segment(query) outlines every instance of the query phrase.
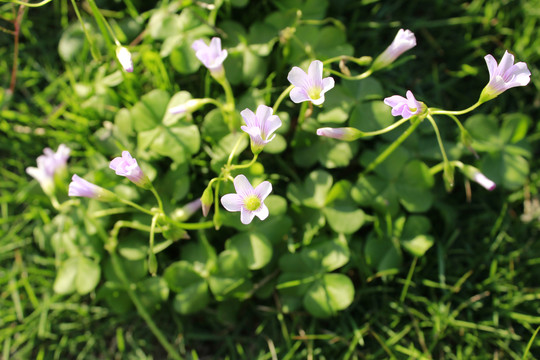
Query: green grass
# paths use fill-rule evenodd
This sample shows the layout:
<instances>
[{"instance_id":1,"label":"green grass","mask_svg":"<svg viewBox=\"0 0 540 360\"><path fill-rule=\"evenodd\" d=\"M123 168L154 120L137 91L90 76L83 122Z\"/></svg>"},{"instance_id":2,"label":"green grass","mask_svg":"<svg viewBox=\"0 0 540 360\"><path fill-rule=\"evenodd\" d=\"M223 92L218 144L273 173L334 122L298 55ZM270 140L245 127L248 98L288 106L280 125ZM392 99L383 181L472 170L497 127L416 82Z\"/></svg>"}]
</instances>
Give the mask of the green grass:
<instances>
[{"instance_id":1,"label":"green grass","mask_svg":"<svg viewBox=\"0 0 540 360\"><path fill-rule=\"evenodd\" d=\"M540 349L538 303L540 299L540 261L538 188L540 184L538 158L530 159L531 172L526 186L514 191L501 190L485 195L475 191L470 202L463 187L449 194L437 187L437 203L428 215L435 225L435 245L421 259L406 255L400 273L364 276L362 258L357 251L343 271L355 282L356 294L352 305L331 319L316 319L304 310L284 315L278 295L242 303L234 301L215 304L196 314L184 316L174 312L169 302L152 316L171 344L189 359L534 359ZM2 156L0 175L0 346L3 359L164 359L167 354L135 311L122 315L115 314L94 292L88 295L55 295L53 285L59 260L33 231L51 222L56 212L35 181L31 181L23 169L33 165L44 147L66 143L73 148L71 163L78 170L103 160L98 153L107 153L109 144L94 135L104 120L112 121L115 111L136 101L136 95L159 87L186 88L208 87L208 83L180 77L169 69L163 74L158 63L148 60L154 66L134 85L137 94L131 94L123 85L107 96L111 106L97 109L83 106L74 91L75 84L93 85L101 64L64 63L57 54L57 44L63 28L76 20L67 1L62 0L38 9L28 9L23 22L17 84L12 99L7 99L13 52L12 37L4 34L0 40L0 77L4 89L0 94L0 152ZM412 88L420 99L435 105L456 110L471 105L487 80L483 55L494 52L500 58L505 48L513 51L518 59L527 62L533 74L530 86L500 96L495 103L486 105L481 111L498 115L516 112L526 113L535 121L538 117L538 22L540 18L539 1L516 1L475 0L465 3L458 1L333 1L327 15L337 18L346 26L348 41L355 46L355 55L375 54L386 45L400 26L413 29L422 45L400 65L376 76L385 86L385 94L401 93ZM272 1L255 2L237 13L226 6L217 21L233 19L247 25L278 5ZM540 129L536 124L527 134L537 154ZM362 248L367 230L362 230L351 240L353 249ZM10 20L13 6L2 2L0 12ZM123 2L110 2L111 9L123 11ZM9 22L3 21L2 26L10 28Z\"/></svg>"}]
</instances>

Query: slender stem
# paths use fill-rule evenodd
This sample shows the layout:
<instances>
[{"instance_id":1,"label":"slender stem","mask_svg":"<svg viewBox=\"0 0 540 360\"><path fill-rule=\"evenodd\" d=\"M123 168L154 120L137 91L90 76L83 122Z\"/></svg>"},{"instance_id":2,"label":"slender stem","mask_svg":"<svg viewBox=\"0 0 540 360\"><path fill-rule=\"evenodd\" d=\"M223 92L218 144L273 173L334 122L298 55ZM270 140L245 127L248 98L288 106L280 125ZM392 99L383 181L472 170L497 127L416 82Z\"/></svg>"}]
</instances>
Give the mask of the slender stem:
<instances>
[{"instance_id":1,"label":"slender stem","mask_svg":"<svg viewBox=\"0 0 540 360\"><path fill-rule=\"evenodd\" d=\"M299 113L298 119L297 121L298 125L300 125L304 122L306 115L308 104L312 103L306 101L302 103Z\"/></svg>"},{"instance_id":2,"label":"slender stem","mask_svg":"<svg viewBox=\"0 0 540 360\"><path fill-rule=\"evenodd\" d=\"M237 141L232 150L228 158L227 165L227 166L225 167L230 168L235 153L239 146L244 135L245 134L240 134L242 135L238 137Z\"/></svg>"},{"instance_id":3,"label":"slender stem","mask_svg":"<svg viewBox=\"0 0 540 360\"><path fill-rule=\"evenodd\" d=\"M252 166L256 161L258 157L258 154L255 154L253 158L250 162L246 164L234 165L230 166L230 170L234 170L248 168Z\"/></svg>"},{"instance_id":4,"label":"slender stem","mask_svg":"<svg viewBox=\"0 0 540 360\"><path fill-rule=\"evenodd\" d=\"M148 258L148 267L149 271L152 276L156 276L155 275L157 271L157 260L154 251L154 237L157 221L159 214L155 214L152 218L152 222L151 223L149 239Z\"/></svg>"},{"instance_id":5,"label":"slender stem","mask_svg":"<svg viewBox=\"0 0 540 360\"><path fill-rule=\"evenodd\" d=\"M213 221L209 221L198 223L188 223L178 222L169 218L165 219L170 223L176 226L185 230L199 230L203 229L210 228L213 226Z\"/></svg>"},{"instance_id":6,"label":"slender stem","mask_svg":"<svg viewBox=\"0 0 540 360\"><path fill-rule=\"evenodd\" d=\"M15 89L17 73L18 68L19 48L19 42L20 28L22 20L25 10L25 5L21 4L18 11L16 18L14 22L14 43L13 60L11 77L9 89L12 95Z\"/></svg>"},{"instance_id":7,"label":"slender stem","mask_svg":"<svg viewBox=\"0 0 540 360\"><path fill-rule=\"evenodd\" d=\"M450 111L439 109L434 108L430 109L429 114L434 115L440 114L449 115L461 115L469 112L473 110L482 104L482 102L478 101L476 103L469 107L463 110L457 111Z\"/></svg>"},{"instance_id":8,"label":"slender stem","mask_svg":"<svg viewBox=\"0 0 540 360\"><path fill-rule=\"evenodd\" d=\"M284 99L290 92L294 87L294 85L291 85L288 87L280 94L273 107L273 113L274 115L277 111L279 107L279 106Z\"/></svg>"},{"instance_id":9,"label":"slender stem","mask_svg":"<svg viewBox=\"0 0 540 360\"><path fill-rule=\"evenodd\" d=\"M409 120L409 118L405 119L402 119L387 127L383 129L375 131L369 132L362 132L362 137L369 136L373 136L383 134L388 132L398 127Z\"/></svg>"},{"instance_id":10,"label":"slender stem","mask_svg":"<svg viewBox=\"0 0 540 360\"><path fill-rule=\"evenodd\" d=\"M75 0L71 0L72 5L77 17L78 17L79 21L87 39L89 42L90 46L90 50L94 60L98 61L99 60L99 56L95 53L96 50L95 45L86 27L78 8Z\"/></svg>"},{"instance_id":11,"label":"slender stem","mask_svg":"<svg viewBox=\"0 0 540 360\"><path fill-rule=\"evenodd\" d=\"M157 200L159 209L162 214L165 214L162 201L157 191L153 185L151 183L151 187L150 189L156 199Z\"/></svg>"},{"instance_id":12,"label":"slender stem","mask_svg":"<svg viewBox=\"0 0 540 360\"><path fill-rule=\"evenodd\" d=\"M438 164L437 164L430 168L429 170L432 175L444 170L444 167L445 163L443 162ZM458 168L461 169L465 166L464 165L461 161L457 160L452 160L454 161L450 161L449 164Z\"/></svg>"},{"instance_id":13,"label":"slender stem","mask_svg":"<svg viewBox=\"0 0 540 360\"><path fill-rule=\"evenodd\" d=\"M344 55L340 55L323 61L323 65L325 65L329 64L343 60L351 61L357 64L362 66L366 65L367 60L372 58L370 57L366 57L366 56L358 58L356 57Z\"/></svg>"},{"instance_id":14,"label":"slender stem","mask_svg":"<svg viewBox=\"0 0 540 360\"><path fill-rule=\"evenodd\" d=\"M118 198L119 201L125 204L133 207L142 212L153 216L154 214L153 212L142 207L141 206L126 199L120 198Z\"/></svg>"},{"instance_id":15,"label":"slender stem","mask_svg":"<svg viewBox=\"0 0 540 360\"><path fill-rule=\"evenodd\" d=\"M154 335L165 349L170 357L176 360L182 360L182 358L175 348L168 342L166 338L147 311L136 293L130 285L129 282L116 254L112 250L110 253L111 261L114 271L123 284L131 300L135 306L138 312Z\"/></svg>"},{"instance_id":16,"label":"slender stem","mask_svg":"<svg viewBox=\"0 0 540 360\"><path fill-rule=\"evenodd\" d=\"M44 0L38 3L27 3L22 1L14 0L5 1L7 0L0 0L3 2L7 2L11 3L25 6L30 7L40 7L52 1L53 0Z\"/></svg>"},{"instance_id":17,"label":"slender stem","mask_svg":"<svg viewBox=\"0 0 540 360\"><path fill-rule=\"evenodd\" d=\"M365 175L373 170L389 156L401 143L407 139L407 137L411 135L421 122L421 119L416 119L406 131L387 148L372 161L360 175Z\"/></svg>"},{"instance_id":18,"label":"slender stem","mask_svg":"<svg viewBox=\"0 0 540 360\"><path fill-rule=\"evenodd\" d=\"M437 139L443 158L444 164L449 164L449 163L440 134L438 127L432 116L428 114L427 117L430 122L432 125L436 134Z\"/></svg>"},{"instance_id":19,"label":"slender stem","mask_svg":"<svg viewBox=\"0 0 540 360\"><path fill-rule=\"evenodd\" d=\"M374 72L370 69L369 69L362 73L354 76L346 75L340 72L330 69L328 69L329 72L342 78L348 80L360 80L368 77Z\"/></svg>"},{"instance_id":20,"label":"slender stem","mask_svg":"<svg viewBox=\"0 0 540 360\"><path fill-rule=\"evenodd\" d=\"M94 0L87 0L90 7L91 8L97 23L100 28L101 31L104 35L108 32L111 37L113 41L117 46L121 45L119 41L117 39L112 29L103 15L97 6Z\"/></svg>"}]
</instances>

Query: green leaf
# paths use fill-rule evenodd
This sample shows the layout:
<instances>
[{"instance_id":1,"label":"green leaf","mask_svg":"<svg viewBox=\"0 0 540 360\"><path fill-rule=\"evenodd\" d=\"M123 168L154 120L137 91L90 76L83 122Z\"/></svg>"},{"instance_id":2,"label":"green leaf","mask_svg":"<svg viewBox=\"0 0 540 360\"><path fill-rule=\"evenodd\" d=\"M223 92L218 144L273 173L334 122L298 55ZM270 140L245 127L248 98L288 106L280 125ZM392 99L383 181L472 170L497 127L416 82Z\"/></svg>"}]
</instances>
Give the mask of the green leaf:
<instances>
[{"instance_id":1,"label":"green leaf","mask_svg":"<svg viewBox=\"0 0 540 360\"><path fill-rule=\"evenodd\" d=\"M314 317L325 318L336 315L338 311L346 309L352 302L354 298L354 286L351 280L346 276L342 274L326 274L319 280L314 283L308 290L304 296L303 302L305 307Z\"/></svg>"},{"instance_id":2,"label":"green leaf","mask_svg":"<svg viewBox=\"0 0 540 360\"><path fill-rule=\"evenodd\" d=\"M413 255L419 257L424 255L426 251L432 247L434 243L433 237L425 233L429 232L431 226L427 217L415 215L408 217L404 226L400 242L404 249Z\"/></svg>"},{"instance_id":3,"label":"green leaf","mask_svg":"<svg viewBox=\"0 0 540 360\"><path fill-rule=\"evenodd\" d=\"M165 114L170 98L169 94L165 91L160 89L155 89L141 97L140 101L136 103L130 111L132 119L133 119L134 127L137 132L141 132L155 129L156 125L160 124Z\"/></svg>"},{"instance_id":4,"label":"green leaf","mask_svg":"<svg viewBox=\"0 0 540 360\"><path fill-rule=\"evenodd\" d=\"M181 32L181 26L178 15L171 13L169 13L167 9L161 8L154 12L150 18L147 29L148 34L155 40L163 40L168 37L173 36Z\"/></svg>"},{"instance_id":5,"label":"green leaf","mask_svg":"<svg viewBox=\"0 0 540 360\"><path fill-rule=\"evenodd\" d=\"M317 268L312 269L316 271L318 267L323 272L331 272L345 265L349 261L350 253L346 239L342 234L338 237L331 240L327 240L310 246L303 249L301 253L304 259L310 259L310 261L305 260L306 263L317 263Z\"/></svg>"},{"instance_id":6,"label":"green leaf","mask_svg":"<svg viewBox=\"0 0 540 360\"><path fill-rule=\"evenodd\" d=\"M368 238L364 249L365 253L366 263L374 268L379 272L387 270L397 270L401 265L402 259L401 254L394 243L389 239L385 237L378 237L372 233Z\"/></svg>"},{"instance_id":7,"label":"green leaf","mask_svg":"<svg viewBox=\"0 0 540 360\"><path fill-rule=\"evenodd\" d=\"M422 162L418 160L411 160L404 168L400 175L400 181L395 184L402 205L410 212L423 212L428 210L431 206L433 202L433 195L429 189L434 185L434 179L427 166Z\"/></svg>"},{"instance_id":8,"label":"green leaf","mask_svg":"<svg viewBox=\"0 0 540 360\"><path fill-rule=\"evenodd\" d=\"M173 300L173 307L178 313L183 314L189 314L194 313L201 310L205 308L210 301L210 296L208 286L206 282L198 282L191 285L187 287L180 293L176 294Z\"/></svg>"},{"instance_id":9,"label":"green leaf","mask_svg":"<svg viewBox=\"0 0 540 360\"><path fill-rule=\"evenodd\" d=\"M227 249L235 249L241 256L243 258L249 269L253 270L260 269L269 263L272 257L273 250L272 249L272 245L262 233L255 233L252 232L248 233L240 233L234 236L226 242L225 247Z\"/></svg>"},{"instance_id":10,"label":"green leaf","mask_svg":"<svg viewBox=\"0 0 540 360\"><path fill-rule=\"evenodd\" d=\"M136 290L139 296L141 302L146 309L151 312L157 311L161 308L161 304L166 301L169 295L169 289L165 280L160 277L156 276L154 277L147 278L136 284L138 285Z\"/></svg>"},{"instance_id":11,"label":"green leaf","mask_svg":"<svg viewBox=\"0 0 540 360\"><path fill-rule=\"evenodd\" d=\"M329 173L321 170L317 170L309 174L302 185L296 184L290 184L287 190L287 197L294 202L301 203L306 206L314 208L321 208L325 205L328 192L332 186L333 179Z\"/></svg>"},{"instance_id":12,"label":"green leaf","mask_svg":"<svg viewBox=\"0 0 540 360\"><path fill-rule=\"evenodd\" d=\"M243 297L252 286L248 278L249 276L249 271L247 266L239 253L235 250L225 250L218 255L217 266L213 269L208 281L211 290L217 300L224 300L227 296L238 297Z\"/></svg>"},{"instance_id":13,"label":"green leaf","mask_svg":"<svg viewBox=\"0 0 540 360\"><path fill-rule=\"evenodd\" d=\"M77 274L75 280L75 286L78 293L82 295L87 294L94 290L99 282L101 274L101 269L99 264L85 257L79 257L78 259Z\"/></svg>"},{"instance_id":14,"label":"green leaf","mask_svg":"<svg viewBox=\"0 0 540 360\"><path fill-rule=\"evenodd\" d=\"M395 118L391 114L391 108L382 102L380 101L371 101L362 103L354 107L350 117L349 125L359 130L364 132L377 131L385 128L395 122Z\"/></svg>"},{"instance_id":15,"label":"green leaf","mask_svg":"<svg viewBox=\"0 0 540 360\"><path fill-rule=\"evenodd\" d=\"M346 142L324 137L319 140L318 155L319 162L326 168L331 169L341 167L345 167L349 165L352 158L354 158L359 146L357 142Z\"/></svg>"},{"instance_id":16,"label":"green leaf","mask_svg":"<svg viewBox=\"0 0 540 360\"><path fill-rule=\"evenodd\" d=\"M364 212L349 201L339 201L332 205L324 208L323 211L328 223L333 230L338 233L351 234L360 229L364 222Z\"/></svg>"},{"instance_id":17,"label":"green leaf","mask_svg":"<svg viewBox=\"0 0 540 360\"><path fill-rule=\"evenodd\" d=\"M167 284L170 289L175 292L180 292L192 284L204 281L204 277L201 273L201 269L196 270L193 264L187 261L182 260L173 263L163 272L163 277Z\"/></svg>"},{"instance_id":18,"label":"green leaf","mask_svg":"<svg viewBox=\"0 0 540 360\"><path fill-rule=\"evenodd\" d=\"M61 294L69 294L75 291L76 288L75 281L77 275L78 267L78 257L71 257L62 263L58 270L54 283L53 288L56 293Z\"/></svg>"}]
</instances>

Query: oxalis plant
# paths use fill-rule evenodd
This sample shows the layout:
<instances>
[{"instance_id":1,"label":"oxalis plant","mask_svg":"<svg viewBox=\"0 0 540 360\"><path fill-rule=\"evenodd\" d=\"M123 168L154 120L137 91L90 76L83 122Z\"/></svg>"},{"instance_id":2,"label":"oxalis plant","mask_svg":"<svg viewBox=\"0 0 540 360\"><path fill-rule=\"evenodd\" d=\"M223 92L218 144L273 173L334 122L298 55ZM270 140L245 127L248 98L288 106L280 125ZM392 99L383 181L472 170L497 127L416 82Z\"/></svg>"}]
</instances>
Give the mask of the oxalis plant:
<instances>
[{"instance_id":1,"label":"oxalis plant","mask_svg":"<svg viewBox=\"0 0 540 360\"><path fill-rule=\"evenodd\" d=\"M149 20L147 31L154 40L164 40L161 52L175 58L179 72L189 74L204 66L205 90L199 94L182 90L172 96L162 88L151 90L117 113L113 122L104 127L117 154L106 160L101 156L93 172L78 168L66 187L67 174L75 172L67 164L72 149L62 143L56 152L48 148L26 172L37 180L59 213L47 226L36 230L36 239L58 253L58 272L53 289L61 294L96 292L97 297L121 314L134 307L172 358L181 357L151 316L170 300L175 311L186 316L212 306L231 306L255 298L266 299L276 294L280 312L291 313L304 309L315 317L330 317L352 305L359 276L387 276L399 271L403 250L413 255L416 262L434 243L429 219L421 214L430 209L433 202L432 188L439 172L448 192L455 186L456 171L491 192L497 183L480 169L448 153L438 125L446 116L458 126L461 145L477 158L479 152L493 153L481 128L493 129L490 118L474 119L464 124L457 117L467 114L511 88L528 85L531 75L524 61L515 63L514 56L506 50L499 63L492 55L485 55L489 80L475 103L462 111L434 108L416 99L412 91L383 98L379 82L368 77L394 65L399 56L417 46L414 32L400 28L392 43L378 56L352 56L353 50L338 41L329 50L297 51L306 23L332 35L341 24L325 25L331 21L304 20L300 10L269 15L263 28L256 28L234 48L225 49L214 24L218 7L207 8L209 23L196 20L189 5L177 15L174 11L156 11ZM270 81L285 82L285 72L274 72L263 95L253 86L243 95L234 94L246 73L228 75L236 69L248 67L253 56L257 69L266 69L262 60L277 48L297 65L287 69L287 85L276 91ZM91 9L121 68L120 78L129 83L139 68L132 54L144 50L122 45L113 28L91 0ZM440 153L429 167L403 144L427 123L433 131L421 130L433 137ZM380 136L385 140L360 154L360 167L344 178L332 174L332 170L348 166L362 142ZM187 22L182 37L169 36L165 25L169 19ZM94 57L99 60L94 34L77 12ZM303 177L286 162L291 159L302 169L320 164L329 171L318 168ZM520 119L505 119L506 132L519 128ZM249 43L256 32L267 34L264 41ZM516 145L520 135L514 131L506 140ZM217 86L223 90L221 96L207 90ZM338 125L347 122L352 126L321 126L328 124ZM386 120L389 112L399 120ZM127 178L128 184L111 174ZM231 27L228 36L238 36ZM514 160L525 153L516 151ZM249 75L256 80L257 70ZM511 180L498 178L507 185ZM386 127L372 128L386 122Z\"/></svg>"}]
</instances>

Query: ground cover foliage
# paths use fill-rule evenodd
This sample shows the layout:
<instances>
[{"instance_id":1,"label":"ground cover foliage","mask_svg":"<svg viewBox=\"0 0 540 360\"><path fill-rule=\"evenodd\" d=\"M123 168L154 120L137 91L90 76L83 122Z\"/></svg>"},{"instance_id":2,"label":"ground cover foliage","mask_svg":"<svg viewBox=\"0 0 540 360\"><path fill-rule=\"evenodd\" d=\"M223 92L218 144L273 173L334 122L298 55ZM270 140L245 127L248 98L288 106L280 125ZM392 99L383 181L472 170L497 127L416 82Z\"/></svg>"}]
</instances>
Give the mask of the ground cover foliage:
<instances>
[{"instance_id":1,"label":"ground cover foliage","mask_svg":"<svg viewBox=\"0 0 540 360\"><path fill-rule=\"evenodd\" d=\"M99 1L95 2L121 43L133 53L134 71L126 74L115 58L115 46L91 2L76 3L59 0L34 9L7 2L0 3L4 33L0 40L1 113L0 242L0 341L3 359L119 358L254 359L439 359L534 358L540 345L535 333L540 323L538 273L540 247L537 242L539 224L538 109L538 1L255 1L191 2ZM241 224L239 215L213 205L207 218L185 206L201 197L211 179L219 175L236 143L235 164L248 164L252 157L248 137L230 129L230 124L241 125L240 111L262 104L272 106L288 85L287 74L294 65L306 70L312 59L324 61L340 55L377 57L388 45L401 27L415 32L418 45L400 57L394 64L362 80L344 80L334 73L344 70L336 62L324 68L337 82L322 106L311 109L285 98L277 112L284 124L251 167L240 171L254 183L272 182L273 191L266 202L271 212L267 220ZM437 137L427 119L384 161L367 174L371 162L406 131L408 123L383 135L347 142L316 136L316 128L349 126L365 131L377 131L397 121L382 99L409 89L428 106L452 110L470 107L489 80L483 56L493 54L498 60L508 49L533 72L529 86L512 89L459 118L471 137L471 153L451 117L435 116L449 158L477 167L498 184L494 192L487 191L455 170L453 189L446 187ZM214 224L201 230L158 224L153 241L148 242L151 216L120 204L67 198L68 177L58 185L56 195L62 205L57 206L25 172L46 146L56 150L62 142L72 149L67 173L79 175L147 209L157 207L155 196L111 172L108 161L129 149L162 196L164 211L182 224ZM192 113L172 115L166 110L194 98L229 100L191 49L193 40L218 36L229 53L224 65L235 99L234 111L220 111L208 104ZM235 192L230 180L214 191L220 195ZM367 69L352 62L345 63L353 76ZM75 10L79 10L86 27L82 28ZM13 82L13 58L19 60ZM21 26L15 47L16 24Z\"/></svg>"}]
</instances>

